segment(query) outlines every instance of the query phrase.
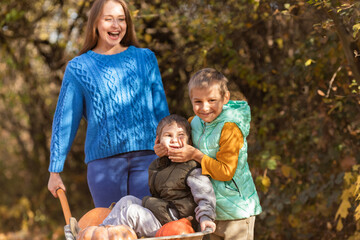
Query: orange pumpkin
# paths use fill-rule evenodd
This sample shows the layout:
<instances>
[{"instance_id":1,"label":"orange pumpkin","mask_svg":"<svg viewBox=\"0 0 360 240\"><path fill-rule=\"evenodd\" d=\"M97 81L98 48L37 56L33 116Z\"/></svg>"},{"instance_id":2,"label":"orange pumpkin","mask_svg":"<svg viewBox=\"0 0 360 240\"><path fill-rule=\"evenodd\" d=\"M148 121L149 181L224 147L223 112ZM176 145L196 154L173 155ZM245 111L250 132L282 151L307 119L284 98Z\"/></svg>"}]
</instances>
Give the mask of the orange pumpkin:
<instances>
[{"instance_id":1,"label":"orange pumpkin","mask_svg":"<svg viewBox=\"0 0 360 240\"><path fill-rule=\"evenodd\" d=\"M125 225L118 225L116 226L112 225L109 225L105 226L90 226L80 231L76 239L79 240L128 240L137 239L137 236L133 230L129 227Z\"/></svg>"},{"instance_id":2,"label":"orange pumpkin","mask_svg":"<svg viewBox=\"0 0 360 240\"><path fill-rule=\"evenodd\" d=\"M193 228L192 227L191 223L188 218L183 218L178 220L170 222L169 222L163 225L157 232L155 236L155 237L166 236L178 235L194 233L195 232Z\"/></svg>"},{"instance_id":3,"label":"orange pumpkin","mask_svg":"<svg viewBox=\"0 0 360 240\"><path fill-rule=\"evenodd\" d=\"M100 225L103 221L108 215L111 211L111 208L105 208L97 207L99 208L95 208L89 211L84 215L81 218L78 223L78 226L81 228L79 229L83 229L89 226L95 226Z\"/></svg>"}]
</instances>

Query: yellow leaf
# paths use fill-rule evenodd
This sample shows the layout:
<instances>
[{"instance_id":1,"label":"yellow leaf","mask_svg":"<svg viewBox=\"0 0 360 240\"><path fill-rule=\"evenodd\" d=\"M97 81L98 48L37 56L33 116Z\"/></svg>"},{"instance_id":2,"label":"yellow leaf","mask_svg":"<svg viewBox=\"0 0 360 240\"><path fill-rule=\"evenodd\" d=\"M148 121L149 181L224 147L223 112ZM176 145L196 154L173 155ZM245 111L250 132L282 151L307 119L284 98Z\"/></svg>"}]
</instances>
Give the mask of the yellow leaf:
<instances>
[{"instance_id":1,"label":"yellow leaf","mask_svg":"<svg viewBox=\"0 0 360 240\"><path fill-rule=\"evenodd\" d=\"M348 199L343 199L336 213L335 218L336 220L338 217L342 218L346 218L348 214L348 210L351 206L351 205Z\"/></svg>"},{"instance_id":2,"label":"yellow leaf","mask_svg":"<svg viewBox=\"0 0 360 240\"><path fill-rule=\"evenodd\" d=\"M49 38L49 34L46 32L42 32L39 34L39 38L42 40L47 40Z\"/></svg>"},{"instance_id":3,"label":"yellow leaf","mask_svg":"<svg viewBox=\"0 0 360 240\"><path fill-rule=\"evenodd\" d=\"M356 200L360 200L360 175L358 175L357 178L355 185L355 189L354 194L356 196Z\"/></svg>"},{"instance_id":4,"label":"yellow leaf","mask_svg":"<svg viewBox=\"0 0 360 240\"><path fill-rule=\"evenodd\" d=\"M356 164L358 165L355 165L352 167L353 171L358 171L360 168L360 164Z\"/></svg>"},{"instance_id":5,"label":"yellow leaf","mask_svg":"<svg viewBox=\"0 0 360 240\"><path fill-rule=\"evenodd\" d=\"M289 176L290 178L291 167L284 165L281 167L281 170L284 176L288 178Z\"/></svg>"},{"instance_id":6,"label":"yellow leaf","mask_svg":"<svg viewBox=\"0 0 360 240\"><path fill-rule=\"evenodd\" d=\"M265 176L266 177L263 177L261 182L263 183L261 184L267 188L271 185L271 181L269 177Z\"/></svg>"},{"instance_id":7,"label":"yellow leaf","mask_svg":"<svg viewBox=\"0 0 360 240\"><path fill-rule=\"evenodd\" d=\"M132 15L133 17L137 17L139 12L139 10L134 10L136 11L132 11Z\"/></svg>"},{"instance_id":8,"label":"yellow leaf","mask_svg":"<svg viewBox=\"0 0 360 240\"><path fill-rule=\"evenodd\" d=\"M353 177L351 172L346 172L344 176L344 180L346 184L350 184L351 181Z\"/></svg>"},{"instance_id":9,"label":"yellow leaf","mask_svg":"<svg viewBox=\"0 0 360 240\"><path fill-rule=\"evenodd\" d=\"M360 23L356 23L358 24L353 25L353 30L355 31L359 31L360 29Z\"/></svg>"},{"instance_id":10,"label":"yellow leaf","mask_svg":"<svg viewBox=\"0 0 360 240\"><path fill-rule=\"evenodd\" d=\"M342 220L340 219L337 224L336 229L337 231L341 231L343 228Z\"/></svg>"},{"instance_id":11,"label":"yellow leaf","mask_svg":"<svg viewBox=\"0 0 360 240\"><path fill-rule=\"evenodd\" d=\"M223 35L219 35L219 40L222 44L224 42L224 38Z\"/></svg>"},{"instance_id":12,"label":"yellow leaf","mask_svg":"<svg viewBox=\"0 0 360 240\"><path fill-rule=\"evenodd\" d=\"M147 34L145 34L144 38L147 43L150 43L152 39L151 35Z\"/></svg>"},{"instance_id":13,"label":"yellow leaf","mask_svg":"<svg viewBox=\"0 0 360 240\"><path fill-rule=\"evenodd\" d=\"M277 38L276 41L277 44L280 49L284 48L283 47L283 39L279 38Z\"/></svg>"},{"instance_id":14,"label":"yellow leaf","mask_svg":"<svg viewBox=\"0 0 360 240\"><path fill-rule=\"evenodd\" d=\"M356 207L354 216L356 221L359 221L360 219L360 204Z\"/></svg>"},{"instance_id":15,"label":"yellow leaf","mask_svg":"<svg viewBox=\"0 0 360 240\"><path fill-rule=\"evenodd\" d=\"M288 217L288 221L290 225L294 228L296 228L299 224L299 219L298 219L293 215L289 215Z\"/></svg>"},{"instance_id":16,"label":"yellow leaf","mask_svg":"<svg viewBox=\"0 0 360 240\"><path fill-rule=\"evenodd\" d=\"M321 90L317 90L318 95L323 96L325 96L325 93Z\"/></svg>"},{"instance_id":17,"label":"yellow leaf","mask_svg":"<svg viewBox=\"0 0 360 240\"><path fill-rule=\"evenodd\" d=\"M314 60L310 59L309 59L305 62L305 66L308 66L315 62Z\"/></svg>"}]
</instances>

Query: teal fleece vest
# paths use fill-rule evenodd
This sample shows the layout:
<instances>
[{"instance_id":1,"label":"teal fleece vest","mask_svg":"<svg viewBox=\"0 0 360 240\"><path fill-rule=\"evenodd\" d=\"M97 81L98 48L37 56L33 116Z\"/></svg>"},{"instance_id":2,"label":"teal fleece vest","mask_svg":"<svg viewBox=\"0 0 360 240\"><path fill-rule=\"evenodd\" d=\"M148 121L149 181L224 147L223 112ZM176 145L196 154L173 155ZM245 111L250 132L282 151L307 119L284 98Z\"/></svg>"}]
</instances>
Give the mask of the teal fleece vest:
<instances>
[{"instance_id":1,"label":"teal fleece vest","mask_svg":"<svg viewBox=\"0 0 360 240\"><path fill-rule=\"evenodd\" d=\"M249 134L251 117L249 105L244 101L229 101L229 103L223 106L223 111L216 119L207 124L196 115L191 122L192 132L192 138L194 146L209 157L216 159L216 154L219 149L219 142L223 126L227 122L232 122L237 124L243 135L244 139L244 146L240 149L239 154L237 168L231 181L219 181L211 179L216 196L216 220L230 220L247 218L251 216L260 214L262 210L255 186L247 161L247 143L246 138Z\"/></svg>"}]
</instances>

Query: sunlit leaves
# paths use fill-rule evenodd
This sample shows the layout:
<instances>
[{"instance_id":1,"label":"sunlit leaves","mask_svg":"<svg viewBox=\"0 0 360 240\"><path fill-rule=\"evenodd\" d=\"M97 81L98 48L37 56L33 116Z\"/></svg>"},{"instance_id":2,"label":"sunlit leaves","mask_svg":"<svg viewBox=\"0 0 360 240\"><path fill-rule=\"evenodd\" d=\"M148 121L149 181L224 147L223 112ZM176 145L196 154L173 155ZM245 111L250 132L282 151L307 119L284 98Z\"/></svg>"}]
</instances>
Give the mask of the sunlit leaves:
<instances>
[{"instance_id":1,"label":"sunlit leaves","mask_svg":"<svg viewBox=\"0 0 360 240\"><path fill-rule=\"evenodd\" d=\"M19 19L23 16L24 16L25 11L19 11L15 9L12 9L10 12L5 15L5 19L3 19L7 22L15 21Z\"/></svg>"},{"instance_id":2,"label":"sunlit leaves","mask_svg":"<svg viewBox=\"0 0 360 240\"><path fill-rule=\"evenodd\" d=\"M342 51L347 47L341 44L334 28L334 21L328 17L329 12L338 14L354 45L359 47L359 1L274 1L244 0L142 1L129 1L137 35L142 47L147 47L156 52L171 112L187 116L193 115L192 108L188 100L187 83L192 73L203 67L213 67L223 72L229 80L232 97L237 100L246 97L251 108L252 124L249 139L249 165L254 177L264 212L256 220L256 239L345 239L345 235L356 228L353 219L360 219L358 180L343 174L358 160L360 116L359 83ZM34 182L42 177L38 176L39 168L31 171L31 167L39 158L44 163L41 167L46 173L48 154L36 155L32 144L38 144L38 149L46 144L26 141L25 149L32 148L29 154L20 153L20 144L14 144L14 139L32 136L27 130L39 123L45 126L34 132L46 136L48 144L51 131L51 121L44 116L53 114L63 71L57 64L53 71L47 66L50 61L63 58L68 60L75 56L81 46L87 11L92 1L30 1L34 7L14 8L7 9L7 5L15 1L1 1L0 36L6 36L10 33L24 34L29 27L22 26L21 21L32 22L38 20L29 38L13 38L1 45L0 58L0 105L1 123L7 124L2 130L1 149L1 169L5 168L4 163L16 165L0 173L0 182L6 193L1 199L17 198L18 192L12 188L19 185L12 179L19 178L18 168L25 165L29 156L34 155L26 172ZM85 181L82 161L70 161L68 166L77 166L66 172L71 185L73 203L82 203L75 211L84 211L91 203L86 186L78 190L79 180ZM37 210L34 218L40 221L58 235L59 223L63 219L53 198L46 198L47 208ZM52 44L44 47L48 54L48 60L42 57L32 43L34 39ZM41 105L44 109L44 113L32 112L39 118L30 125L26 109L38 109ZM40 179L42 183L32 186L32 190L43 195L48 193L44 179ZM81 160L83 149L80 142L70 154ZM360 59L359 49L351 49L351 59ZM21 227L21 218L9 222ZM330 82L340 65L342 67L331 85ZM37 206L38 194L31 201L33 207ZM22 76L33 76L26 85ZM357 186L354 195L349 190L351 185ZM63 51L64 42L67 46L65 55L56 54ZM31 62L31 68L23 68L26 62ZM30 195L27 187L20 194ZM73 31L69 34L68 27L74 23ZM82 13L78 12L84 3L86 8ZM9 132L9 126L20 130ZM343 230L337 233L335 227L338 223L338 228ZM331 6L331 12L322 10ZM351 184L342 186L343 181ZM335 224L335 214L338 220ZM79 173L75 178L74 172Z\"/></svg>"},{"instance_id":3,"label":"sunlit leaves","mask_svg":"<svg viewBox=\"0 0 360 240\"><path fill-rule=\"evenodd\" d=\"M290 166L286 165L282 165L281 167L281 171L282 173L285 177L294 179L296 178L298 174L296 170Z\"/></svg>"},{"instance_id":4,"label":"sunlit leaves","mask_svg":"<svg viewBox=\"0 0 360 240\"><path fill-rule=\"evenodd\" d=\"M259 187L262 192L267 193L269 189L269 188L271 185L271 181L269 177L265 175L266 176L258 176L255 181L255 182L257 186L258 187Z\"/></svg>"},{"instance_id":5,"label":"sunlit leaves","mask_svg":"<svg viewBox=\"0 0 360 240\"><path fill-rule=\"evenodd\" d=\"M342 201L335 216L335 219L338 220L337 229L339 231L341 231L343 227L342 220L344 218L346 218L348 214L348 210L351 206L350 202L349 201L350 194L350 190L346 190L344 191L343 192L341 198Z\"/></svg>"},{"instance_id":6,"label":"sunlit leaves","mask_svg":"<svg viewBox=\"0 0 360 240\"><path fill-rule=\"evenodd\" d=\"M354 32L353 31L353 36L355 39L358 34L360 30L360 23L358 23L354 25L353 26L352 28Z\"/></svg>"},{"instance_id":7,"label":"sunlit leaves","mask_svg":"<svg viewBox=\"0 0 360 240\"><path fill-rule=\"evenodd\" d=\"M340 232L343 228L343 220L347 218L349 214L349 209L354 205L356 206L354 214L355 219L357 222L360 218L360 176L359 169L360 165L355 165L350 172L346 172L344 176L344 185L345 187L343 191L340 199L341 201L337 211L335 215L335 219L337 222L336 230Z\"/></svg>"},{"instance_id":8,"label":"sunlit leaves","mask_svg":"<svg viewBox=\"0 0 360 240\"><path fill-rule=\"evenodd\" d=\"M309 66L313 63L314 63L316 62L312 59L308 59L305 63L305 66Z\"/></svg>"}]
</instances>

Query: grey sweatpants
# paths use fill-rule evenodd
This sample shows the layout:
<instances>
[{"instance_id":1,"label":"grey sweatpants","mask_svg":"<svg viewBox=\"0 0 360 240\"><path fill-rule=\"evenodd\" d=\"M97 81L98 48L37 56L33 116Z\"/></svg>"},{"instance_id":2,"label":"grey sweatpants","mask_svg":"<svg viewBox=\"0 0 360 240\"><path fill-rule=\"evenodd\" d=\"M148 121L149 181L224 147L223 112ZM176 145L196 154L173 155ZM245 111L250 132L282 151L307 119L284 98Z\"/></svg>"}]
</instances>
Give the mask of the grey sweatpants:
<instances>
[{"instance_id":1,"label":"grey sweatpants","mask_svg":"<svg viewBox=\"0 0 360 240\"><path fill-rule=\"evenodd\" d=\"M156 233L162 226L150 210L142 207L142 201L134 196L129 195L122 198L118 201L108 216L106 217L101 225L126 225L132 228L137 234L138 238L145 237L154 237Z\"/></svg>"}]
</instances>

